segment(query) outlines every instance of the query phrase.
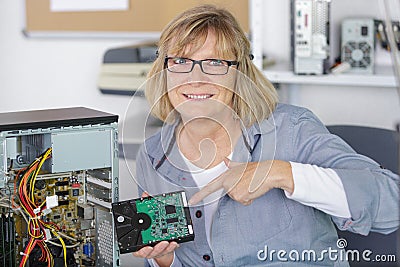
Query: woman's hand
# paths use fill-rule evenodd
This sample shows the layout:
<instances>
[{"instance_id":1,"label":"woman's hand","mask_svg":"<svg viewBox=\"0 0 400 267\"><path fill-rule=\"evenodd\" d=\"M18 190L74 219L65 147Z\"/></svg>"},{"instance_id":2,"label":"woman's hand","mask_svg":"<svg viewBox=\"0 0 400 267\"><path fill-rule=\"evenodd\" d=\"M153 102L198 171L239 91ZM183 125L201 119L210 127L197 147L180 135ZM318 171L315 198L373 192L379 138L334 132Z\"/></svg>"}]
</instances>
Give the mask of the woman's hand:
<instances>
[{"instance_id":1,"label":"woman's hand","mask_svg":"<svg viewBox=\"0 0 400 267\"><path fill-rule=\"evenodd\" d=\"M291 163L279 160L271 160L259 162L253 162L243 163L231 162L227 158L225 162L229 169L221 175L206 185L200 191L193 195L189 202L192 205L196 204L209 195L220 189L224 189L231 198L245 205L250 205L253 201L255 199L266 193L273 188L280 188L291 194L294 190L294 183L290 164Z\"/></svg>"},{"instance_id":2,"label":"woman's hand","mask_svg":"<svg viewBox=\"0 0 400 267\"><path fill-rule=\"evenodd\" d=\"M172 263L174 259L174 250L179 247L178 243L174 242L162 241L161 242L157 244L153 247L149 246L144 247L137 251L133 253L134 256L144 258L150 259L154 259L160 267L168 266L169 267Z\"/></svg>"},{"instance_id":3,"label":"woman's hand","mask_svg":"<svg viewBox=\"0 0 400 267\"><path fill-rule=\"evenodd\" d=\"M137 257L150 259L154 259L160 267L168 266L169 267L172 263L174 259L174 250L179 247L179 244L176 242L161 241L161 242L157 244L153 247L149 246L146 246L137 251L132 254ZM142 197L147 197L150 195L146 192L142 193Z\"/></svg>"}]
</instances>

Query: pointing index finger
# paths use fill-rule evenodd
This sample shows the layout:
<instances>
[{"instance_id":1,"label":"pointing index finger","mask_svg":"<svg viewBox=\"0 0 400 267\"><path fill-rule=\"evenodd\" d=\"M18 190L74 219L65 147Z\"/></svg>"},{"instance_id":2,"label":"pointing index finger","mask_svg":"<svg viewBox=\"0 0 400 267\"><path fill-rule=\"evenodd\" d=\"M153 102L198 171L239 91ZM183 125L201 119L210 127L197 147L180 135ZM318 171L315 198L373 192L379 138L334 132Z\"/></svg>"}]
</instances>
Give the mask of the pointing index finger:
<instances>
[{"instance_id":1,"label":"pointing index finger","mask_svg":"<svg viewBox=\"0 0 400 267\"><path fill-rule=\"evenodd\" d=\"M194 205L198 203L205 198L211 194L223 188L223 185L224 175L222 174L210 182L206 185L198 192L193 195L189 201L189 205Z\"/></svg>"}]
</instances>

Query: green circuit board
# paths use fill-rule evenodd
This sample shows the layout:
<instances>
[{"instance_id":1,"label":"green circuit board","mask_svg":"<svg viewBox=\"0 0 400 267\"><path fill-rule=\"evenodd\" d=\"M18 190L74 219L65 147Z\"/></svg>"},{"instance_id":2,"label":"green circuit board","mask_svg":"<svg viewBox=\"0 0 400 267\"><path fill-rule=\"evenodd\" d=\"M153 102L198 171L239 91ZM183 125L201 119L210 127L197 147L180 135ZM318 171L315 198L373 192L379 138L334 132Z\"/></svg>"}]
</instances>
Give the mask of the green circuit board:
<instances>
[{"instance_id":1,"label":"green circuit board","mask_svg":"<svg viewBox=\"0 0 400 267\"><path fill-rule=\"evenodd\" d=\"M172 193L164 194L149 198L145 198L141 200L136 200L137 213L146 213L151 218L151 226L147 229L142 231L142 240L143 244L149 244L165 240L175 240L193 234L193 231L191 223L185 212L185 208L188 209L184 192L176 192Z\"/></svg>"}]
</instances>

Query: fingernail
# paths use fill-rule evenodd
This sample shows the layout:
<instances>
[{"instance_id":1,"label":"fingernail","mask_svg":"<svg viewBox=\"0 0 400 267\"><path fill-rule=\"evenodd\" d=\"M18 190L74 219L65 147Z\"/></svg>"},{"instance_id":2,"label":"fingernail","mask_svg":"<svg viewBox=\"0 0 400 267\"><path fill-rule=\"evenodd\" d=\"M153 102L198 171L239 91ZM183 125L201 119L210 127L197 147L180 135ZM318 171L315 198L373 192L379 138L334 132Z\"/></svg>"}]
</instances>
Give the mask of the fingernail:
<instances>
[{"instance_id":1,"label":"fingernail","mask_svg":"<svg viewBox=\"0 0 400 267\"><path fill-rule=\"evenodd\" d=\"M229 169L230 160L226 157L225 159L224 157L224 162L227 168L228 167Z\"/></svg>"}]
</instances>

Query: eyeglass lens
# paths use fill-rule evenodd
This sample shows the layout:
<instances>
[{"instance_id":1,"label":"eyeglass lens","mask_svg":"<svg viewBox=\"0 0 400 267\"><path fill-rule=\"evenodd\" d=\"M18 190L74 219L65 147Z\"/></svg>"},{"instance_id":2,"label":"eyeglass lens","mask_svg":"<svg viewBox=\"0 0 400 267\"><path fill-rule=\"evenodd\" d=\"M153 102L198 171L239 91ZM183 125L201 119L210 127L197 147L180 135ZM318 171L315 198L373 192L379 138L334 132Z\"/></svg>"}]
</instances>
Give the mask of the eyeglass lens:
<instances>
[{"instance_id":1,"label":"eyeglass lens","mask_svg":"<svg viewBox=\"0 0 400 267\"><path fill-rule=\"evenodd\" d=\"M179 73L190 73L193 69L195 64L199 64L203 72L207 74L216 75L222 75L227 73L230 65L228 61L216 59L208 59L196 61L194 60L183 58L167 58L167 67L169 71Z\"/></svg>"}]
</instances>

